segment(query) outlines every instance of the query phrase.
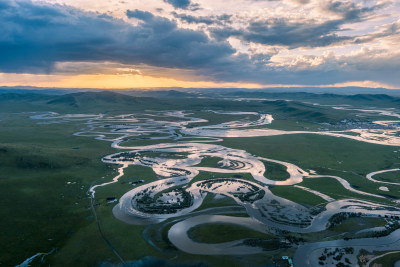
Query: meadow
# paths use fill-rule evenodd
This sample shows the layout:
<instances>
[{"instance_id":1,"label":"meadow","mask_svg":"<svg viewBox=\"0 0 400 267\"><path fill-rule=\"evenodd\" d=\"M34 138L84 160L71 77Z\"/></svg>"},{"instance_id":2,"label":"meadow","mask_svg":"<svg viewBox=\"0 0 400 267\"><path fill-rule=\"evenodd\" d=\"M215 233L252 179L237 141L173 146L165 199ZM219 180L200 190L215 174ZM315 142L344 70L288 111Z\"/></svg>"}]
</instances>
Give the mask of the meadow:
<instances>
[{"instance_id":1,"label":"meadow","mask_svg":"<svg viewBox=\"0 0 400 267\"><path fill-rule=\"evenodd\" d=\"M80 137L72 135L87 126L85 121L60 121L48 124L41 124L29 118L35 112L55 111L61 113L82 113L115 115L127 113L141 114L166 110L187 110L191 117L207 118L208 122L188 124L192 127L219 124L227 121L255 119L254 115L231 115L211 113L208 109L223 111L253 111L272 114L276 120L268 128L283 130L317 131L325 127L321 122L329 122L332 126L346 118L361 121L383 118L370 115L358 118L357 113L306 104L298 102L274 101L237 102L233 101L190 99L190 102L161 99L130 97L106 92L94 96L84 93L67 96L39 96L33 95L0 97L0 206L1 226L0 263L6 266L15 266L36 253L54 251L41 262L39 257L33 262L33 266L111 266L119 263L118 257L113 253L112 248L126 261L143 261L160 265L177 264L184 266L219 266L223 265L240 266L259 266L270 263L284 255L293 255L295 248L285 248L259 255L247 256L215 256L193 255L179 251L168 241L167 234L175 219L169 219L160 225L148 226L127 224L116 219L111 212L116 203L108 203L107 198L113 197L118 198L136 186L131 183L142 179L146 184L160 179L151 168L142 166L128 166L118 182L96 190L94 206L96 214L92 211L88 191L91 186L110 180L117 174L118 165L102 163L101 157L121 151L110 147L111 142L96 140L92 137ZM364 178L369 172L400 167L400 154L397 147L372 144L343 138L310 134L293 134L280 136L223 138L217 144L231 148L245 150L254 155L292 163L307 171L314 171L320 175L332 175L344 178L355 189L387 197L387 199L363 195L348 191L333 178L305 178L299 185L318 191L334 199L354 198L383 204L394 205L389 199L400 199L400 194L394 185L387 185L389 192L378 190L378 185ZM232 225L218 225L212 224L194 228L189 232L192 238L200 242L224 242L243 238L272 239L276 237ZM307 241L317 241L321 239L338 239L347 228L358 230L384 225L383 219L365 219L353 218L338 226L321 232L303 235ZM271 193L308 207L323 207L327 202L323 198L302 189L291 186L270 186ZM196 212L202 213L215 208L224 208L232 216L248 216L244 209L230 198L209 193ZM201 171L190 183L216 178L234 178L255 181L249 173L214 173ZM264 161L267 178L278 181L285 180L290 176L282 165ZM168 137L162 140L129 138L122 145L130 146L177 142ZM196 167L219 167L218 162L223 158L205 157ZM398 180L398 171L374 176L377 180L392 182ZM392 262L395 255L382 257L377 262ZM198 141L197 137L187 135L185 141ZM148 157L157 156L156 152L146 152ZM146 137L164 136L156 133ZM179 117L170 120L181 121ZM297 238L301 235L292 234Z\"/></svg>"}]
</instances>

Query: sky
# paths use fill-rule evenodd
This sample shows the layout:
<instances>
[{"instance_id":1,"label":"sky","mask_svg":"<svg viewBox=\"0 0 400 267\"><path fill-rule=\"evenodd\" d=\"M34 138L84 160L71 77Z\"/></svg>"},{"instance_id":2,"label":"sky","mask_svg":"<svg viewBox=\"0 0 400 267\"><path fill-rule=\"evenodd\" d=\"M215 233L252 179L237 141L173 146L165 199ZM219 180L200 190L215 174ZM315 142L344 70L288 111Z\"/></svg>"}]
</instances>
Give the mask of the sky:
<instances>
[{"instance_id":1,"label":"sky","mask_svg":"<svg viewBox=\"0 0 400 267\"><path fill-rule=\"evenodd\" d=\"M400 88L400 1L349 0L147 0L0 0L0 86L25 86L79 88L139 88L184 87L200 88L218 87L263 88L281 86L352 86Z\"/></svg>"}]
</instances>

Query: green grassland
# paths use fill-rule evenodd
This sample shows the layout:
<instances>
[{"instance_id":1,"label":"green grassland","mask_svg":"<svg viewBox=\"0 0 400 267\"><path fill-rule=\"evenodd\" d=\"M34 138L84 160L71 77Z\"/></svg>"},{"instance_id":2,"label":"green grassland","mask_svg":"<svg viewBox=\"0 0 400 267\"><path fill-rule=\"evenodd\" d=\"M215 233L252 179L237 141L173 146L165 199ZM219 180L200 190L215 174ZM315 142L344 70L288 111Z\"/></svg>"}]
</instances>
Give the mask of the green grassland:
<instances>
[{"instance_id":1,"label":"green grassland","mask_svg":"<svg viewBox=\"0 0 400 267\"><path fill-rule=\"evenodd\" d=\"M362 174L384 169L395 168L400 165L398 158L393 152L396 148L389 146L377 145L339 137L324 136L312 134L295 134L288 135L248 138L225 138L221 144L232 148L245 149L250 153L264 157L280 160L292 163L297 165L303 169L311 169L316 170L318 174L322 171L332 169L336 169L342 171L351 171Z\"/></svg>"},{"instance_id":2,"label":"green grassland","mask_svg":"<svg viewBox=\"0 0 400 267\"><path fill-rule=\"evenodd\" d=\"M115 172L115 168L100 161L101 156L113 152L108 143L92 139L73 137L72 133L81 127L75 123L67 124L38 125L35 121L29 119L24 115L10 115L1 119L0 124L0 183L1 193L0 226L2 230L0 234L1 243L0 254L0 263L9 266L19 264L25 259L39 252L47 252L54 248L60 248L64 246L66 241L74 236L80 231L89 227L93 224L93 219L90 219L89 200L86 193L90 185L102 177L109 180Z\"/></svg>"},{"instance_id":3,"label":"green grassland","mask_svg":"<svg viewBox=\"0 0 400 267\"><path fill-rule=\"evenodd\" d=\"M336 225L328 230L333 231L339 233L337 234L345 233L354 235L356 233L361 230L371 228L378 227L382 227L386 225L387 223L384 218L368 217L350 217L338 225Z\"/></svg>"},{"instance_id":4,"label":"green grassland","mask_svg":"<svg viewBox=\"0 0 400 267\"><path fill-rule=\"evenodd\" d=\"M314 194L309 192L302 189L291 186L270 186L270 191L275 195L292 201L301 204L309 205L314 206L320 205L326 203L326 201L320 197Z\"/></svg>"},{"instance_id":5,"label":"green grassland","mask_svg":"<svg viewBox=\"0 0 400 267\"><path fill-rule=\"evenodd\" d=\"M3 229L0 234L2 242L0 252L0 262L6 266L15 266L38 252L48 252L54 248L56 252L46 256L43 263L35 260L33 265L72 266L94 266L102 262L119 263L117 259L100 235L91 210L87 191L91 185L111 180L117 173L118 165L103 164L100 160L103 156L117 151L111 148L109 143L85 137L78 137L71 135L82 127L78 122L70 123L41 125L23 115L14 115L5 120L4 116L0 122L1 129L0 158L1 217L0 226ZM143 180L147 183L158 179L151 168L140 166L130 166L124 170L125 174L118 182L96 190L96 210L103 234L124 259L140 259L147 256L162 258L169 258L150 246L142 236L145 226L132 226L119 221L114 218L111 211L115 204L107 204L106 197L120 197L134 187L129 182ZM215 259L214 262L220 262L224 259ZM191 262L188 257L184 261Z\"/></svg>"},{"instance_id":6,"label":"green grassland","mask_svg":"<svg viewBox=\"0 0 400 267\"><path fill-rule=\"evenodd\" d=\"M218 162L224 159L217 157L204 157L199 164L195 165L197 167L206 167L217 168L219 167Z\"/></svg>"},{"instance_id":7,"label":"green grassland","mask_svg":"<svg viewBox=\"0 0 400 267\"><path fill-rule=\"evenodd\" d=\"M231 121L250 120L257 120L259 117L255 115L243 115L233 114L235 115L227 114L220 114L211 112L203 111L195 111L188 116L192 117L201 118L206 120L209 122L194 123L190 123L187 127L191 128L192 127L205 126L218 124L227 122Z\"/></svg>"},{"instance_id":8,"label":"green grassland","mask_svg":"<svg viewBox=\"0 0 400 267\"><path fill-rule=\"evenodd\" d=\"M141 166L136 165L132 165L124 169L124 174L116 183L108 185L105 187L100 187L96 188L96 201L102 204L106 204L106 197L115 197L119 199L121 196L135 187L152 182L157 180L156 174L153 172L152 168ZM140 183L135 186L132 185L131 182L135 182L139 180L144 180L144 183ZM103 183L110 180L104 179Z\"/></svg>"},{"instance_id":9,"label":"green grassland","mask_svg":"<svg viewBox=\"0 0 400 267\"><path fill-rule=\"evenodd\" d=\"M381 266L395 266L395 263L399 261L400 257L400 251L398 251L398 252L386 255L373 261L370 265L373 266L376 264L376 265ZM382 254L384 253L379 253Z\"/></svg>"},{"instance_id":10,"label":"green grassland","mask_svg":"<svg viewBox=\"0 0 400 267\"><path fill-rule=\"evenodd\" d=\"M120 144L123 147L127 147L144 146L153 145L163 143L175 143L175 141L168 138L162 139L150 140L152 139L144 139L139 138L135 139L132 139L124 142Z\"/></svg>"},{"instance_id":11,"label":"green grassland","mask_svg":"<svg viewBox=\"0 0 400 267\"><path fill-rule=\"evenodd\" d=\"M300 120L295 118L293 119L279 119L281 118L275 116L273 121L271 124L263 126L262 128L266 127L270 129L280 130L287 131L318 131L322 128L326 128L317 123Z\"/></svg>"},{"instance_id":12,"label":"green grassland","mask_svg":"<svg viewBox=\"0 0 400 267\"><path fill-rule=\"evenodd\" d=\"M248 91L236 92L229 92L225 94L226 96L237 97L259 98L278 99L285 99L310 103L316 103L328 105L335 105L344 104L358 107L369 108L372 106L376 107L387 108L388 106L400 108L399 101L399 97L382 94L373 93L369 94L362 93L354 94L313 93L307 92L283 92L253 91L246 90ZM347 93L347 88L338 88L338 93L341 90Z\"/></svg>"},{"instance_id":13,"label":"green grassland","mask_svg":"<svg viewBox=\"0 0 400 267\"><path fill-rule=\"evenodd\" d=\"M273 239L274 236L267 234L261 233L241 226L228 224L204 224L193 228L189 230L188 235L194 240L198 242L207 243L219 243L228 242L241 239L253 238L268 239Z\"/></svg>"},{"instance_id":14,"label":"green grassland","mask_svg":"<svg viewBox=\"0 0 400 267\"><path fill-rule=\"evenodd\" d=\"M253 177L250 173L216 173L210 172L200 171L198 175L193 179L190 182L190 184L192 184L196 182L209 179L220 178L230 178L246 180L256 182Z\"/></svg>"},{"instance_id":15,"label":"green grassland","mask_svg":"<svg viewBox=\"0 0 400 267\"><path fill-rule=\"evenodd\" d=\"M382 173L378 174L373 177L376 180L386 182L400 183L400 171L392 171L394 172L390 172Z\"/></svg>"},{"instance_id":16,"label":"green grassland","mask_svg":"<svg viewBox=\"0 0 400 267\"><path fill-rule=\"evenodd\" d=\"M222 197L218 198L214 197L217 195L211 193L207 193L207 195L204 199L202 204L201 205L196 211L204 210L206 209L218 207L230 207L235 206L240 207L232 198L228 197Z\"/></svg>"},{"instance_id":17,"label":"green grassland","mask_svg":"<svg viewBox=\"0 0 400 267\"><path fill-rule=\"evenodd\" d=\"M264 162L265 167L266 171L264 174L268 179L276 181L280 181L288 179L290 176L286 169L286 166L283 166L283 165L271 162Z\"/></svg>"},{"instance_id":18,"label":"green grassland","mask_svg":"<svg viewBox=\"0 0 400 267\"><path fill-rule=\"evenodd\" d=\"M139 259L148 256L154 256L159 257L163 256L160 252L150 246L141 235L146 226L133 226L117 220L113 217L112 210L115 204L107 204L100 200L101 205L96 206L96 210L101 228L104 235L123 259ZM48 262L55 265L76 266L92 266L104 261L109 261L115 263L119 261L100 236L96 223L92 223L86 227L81 229L73 236L68 239L66 243L53 257L49 257Z\"/></svg>"},{"instance_id":19,"label":"green grassland","mask_svg":"<svg viewBox=\"0 0 400 267\"><path fill-rule=\"evenodd\" d=\"M38 252L48 252L55 247L55 252L45 258L43 264L36 260L33 265L70 266L95 266L103 262L118 263L117 259L101 236L91 209L87 191L91 185L109 181L117 174L118 165L101 163L101 157L119 151L110 147L110 142L96 140L92 137L77 137L72 134L85 127L84 121L66 122L50 124L37 124L37 120L28 119L30 114L2 114L0 116L0 221L0 265L15 266ZM226 115L203 112L208 109L231 111L254 111L273 114L275 120L270 128L286 130L319 130L321 122L335 123L343 119L355 118L357 112L344 111L292 101L266 101L244 102L213 99L191 99L187 101L134 97L107 92L95 93L80 93L60 96L4 94L0 95L0 112L53 111L63 113L104 113L110 115L125 113L144 113L148 110L190 110L197 116L210 121L201 125L215 124L255 116L247 115ZM335 175L344 178L355 188L367 192L399 198L400 194L395 186L387 185L389 192L378 191L379 184L368 181L364 175L374 171L400 167L399 157L393 147L370 144L342 138L309 134L248 138L226 138L218 144L232 148L243 149L255 155L293 163L305 170L311 169L322 175ZM174 254L164 253L150 245L142 236L146 226L129 225L115 219L112 214L113 204L107 204L106 197L119 198L134 187L130 182L144 179L146 183L159 179L150 167L130 166L124 170L125 174L118 182L96 190L95 208L103 235L125 260L137 260L148 256L169 261L173 264L182 263L197 265L204 262L213 266L261 266L282 255L293 255L294 248L273 253L239 257L189 255L166 245ZM235 226L219 225L208 225L194 228L192 235L204 242L224 241L239 237L266 238L265 235ZM358 198L386 204L391 202L350 192L342 187L336 180L329 178L304 179L300 185L317 190L336 199L347 198ZM315 206L325 203L323 199L309 192L290 186L275 186L270 188L274 194L305 205ZM355 218L344 222L329 231L307 235L308 240L317 240L331 235L337 236L348 228L361 229L368 226L381 225L381 221L359 221ZM215 194L208 194L198 212L212 207L238 206L231 198L215 198ZM249 173L237 174L225 174L201 172L190 183L215 178L233 178L255 181ZM276 180L285 180L288 176L283 166L266 162L266 176ZM126 141L123 145L146 145L161 142L154 140L139 139ZM198 166L217 167L218 158L204 158ZM383 181L395 181L399 172L375 175ZM368 116L357 119L366 121L380 116ZM158 234L149 230L150 238L154 238ZM170 228L165 227L162 232L165 242L165 233ZM392 255L379 260L390 260ZM170 138L160 141L173 142Z\"/></svg>"},{"instance_id":20,"label":"green grassland","mask_svg":"<svg viewBox=\"0 0 400 267\"><path fill-rule=\"evenodd\" d=\"M1 218L0 224L2 228L1 237L0 263L7 265L15 265L38 252L48 252L54 248L56 252L44 258L44 262L34 261L34 265L75 266L91 266L104 262L119 263L117 259L100 235L91 210L87 191L91 185L111 180L117 173L118 165L102 163L100 159L105 155L118 151L109 147L111 143L97 140L90 137L78 137L71 135L84 126L78 122L67 122L59 124L35 124L39 121L29 119L26 114L16 114L1 118L0 149ZM171 255L166 255L149 245L143 238L142 233L145 227L128 225L115 219L111 211L114 205L106 202L107 197L120 197L134 187L129 182L144 179L146 183L158 179L150 167L130 166L124 170L125 174L117 183L96 190L96 210L103 234L124 259L139 259L149 256L167 260ZM215 266L231 262L231 266L244 266L246 262L256 260L243 257L238 261L226 256L190 256L184 253L180 253L175 263L207 262ZM221 206L222 202L208 203L207 198L202 208ZM237 175L215 174L214 175L230 177ZM243 174L248 179L252 178L247 174ZM199 180L207 178L200 175ZM229 205L236 204L231 200Z\"/></svg>"},{"instance_id":21,"label":"green grassland","mask_svg":"<svg viewBox=\"0 0 400 267\"><path fill-rule=\"evenodd\" d=\"M359 199L367 201L371 201L382 204L387 205L393 205L395 204L385 199L372 196L364 195L349 191L342 186L337 180L330 178L313 178L311 179L306 179L301 183L299 185L318 191L331 197L334 199L347 199L351 198L355 199Z\"/></svg>"},{"instance_id":22,"label":"green grassland","mask_svg":"<svg viewBox=\"0 0 400 267\"><path fill-rule=\"evenodd\" d=\"M376 194L389 194L395 197L399 197L397 190L392 190L386 193L378 190L379 184L368 181L365 177L368 173L379 170L395 168L399 167L400 163L394 147L371 144L348 139L328 136L322 136L311 134L298 134L290 135L250 138L225 138L221 145L233 148L244 149L253 154L265 157L284 161L295 164L305 170L311 169L316 171L320 175L329 175L338 176L344 178L355 188L364 191ZM320 178L318 179L306 179L300 184L330 195L334 198L351 196L366 199L370 197L352 193L344 189L338 182L331 178Z\"/></svg>"},{"instance_id":23,"label":"green grassland","mask_svg":"<svg viewBox=\"0 0 400 267\"><path fill-rule=\"evenodd\" d=\"M248 117L255 117L252 115L231 115L217 114L203 111L210 110L239 111L251 111L272 114L276 120L295 121L288 123L293 126L300 121L308 123L306 127L311 127L311 123L331 122L333 123L350 117L354 117L358 112L335 110L329 107L319 106L293 101L288 102L283 100L271 101L254 101L250 102L215 99L210 98L208 99L192 98L188 99L183 98L178 101L174 98L170 98L135 97L107 91L101 92L81 92L58 96L43 95L37 94L0 94L0 112L53 111L63 113L97 113L116 114L137 112L141 113L150 110L188 110L202 118L209 120L209 123L199 123L199 125L206 125L241 119Z\"/></svg>"}]
</instances>

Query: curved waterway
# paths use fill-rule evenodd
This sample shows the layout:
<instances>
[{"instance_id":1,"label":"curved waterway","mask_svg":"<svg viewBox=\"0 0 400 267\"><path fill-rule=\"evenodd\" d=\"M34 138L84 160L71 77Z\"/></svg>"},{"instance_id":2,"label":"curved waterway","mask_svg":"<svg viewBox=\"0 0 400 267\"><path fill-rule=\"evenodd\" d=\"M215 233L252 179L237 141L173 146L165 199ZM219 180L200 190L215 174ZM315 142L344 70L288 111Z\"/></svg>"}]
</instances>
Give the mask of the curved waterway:
<instances>
[{"instance_id":1,"label":"curved waterway","mask_svg":"<svg viewBox=\"0 0 400 267\"><path fill-rule=\"evenodd\" d=\"M252 218L237 217L217 215L199 215L174 224L170 229L168 233L168 237L173 244L179 249L183 251L191 254L214 255L244 255L261 253L263 248L256 248L243 244L244 239L228 242L212 244L202 243L194 241L188 235L189 230L197 226L205 224L226 224L239 225L246 228L264 233L268 233L267 228L264 224Z\"/></svg>"},{"instance_id":2,"label":"curved waterway","mask_svg":"<svg viewBox=\"0 0 400 267\"><path fill-rule=\"evenodd\" d=\"M371 181L377 183L389 184L394 185L400 185L400 181L397 183L393 182L389 182L377 180L372 177L378 174L386 173L391 172L400 172L400 168L396 168L396 169L383 170L370 173L365 177ZM400 179L400 174L399 176L399 181Z\"/></svg>"},{"instance_id":3,"label":"curved waterway","mask_svg":"<svg viewBox=\"0 0 400 267\"><path fill-rule=\"evenodd\" d=\"M328 248L332 249L348 247L352 247L354 249L354 253L350 254L346 254L353 266L357 265L358 260L357 257L361 249L378 252L383 251L400 250L400 228L387 236L376 238L364 238L348 240L338 240L310 243L299 247L296 251L294 255L294 261L296 265L301 266L313 266L317 263L319 258L324 250Z\"/></svg>"},{"instance_id":4,"label":"curved waterway","mask_svg":"<svg viewBox=\"0 0 400 267\"><path fill-rule=\"evenodd\" d=\"M337 213L359 213L374 216L400 216L400 211L395 200L382 195L365 192L352 187L345 179L337 176L319 175L312 171L308 172L291 163L253 155L244 150L228 148L214 143L221 141L223 137L246 137L297 134L315 134L352 139L364 142L400 147L399 126L388 129L350 129L346 131L309 132L305 131L280 131L266 128L274 120L270 114L261 114L253 112L231 112L207 111L226 115L259 116L256 120L243 119L205 126L191 127L191 123L208 123L204 119L192 117L190 113L182 111L161 112L113 116L85 114L67 115L48 113L31 116L31 118L50 123L61 123L65 121L84 122L86 127L74 135L95 138L99 140L111 142L111 146L121 152L105 156L101 161L118 166L118 174L110 181L92 186L89 191L90 197L94 199L97 188L116 183L124 174L124 169L132 165L137 165L151 168L159 179L155 181L135 187L124 194L113 209L113 213L116 218L130 224L148 225L161 222L174 217L178 218L167 234L171 243L181 250L193 254L220 255L232 255L262 253L263 248L245 245L242 240L216 244L197 243L188 236L188 230L201 224L218 223L227 223L239 225L262 233L278 233L282 231L297 233L311 233L325 230L329 225L329 219ZM354 199L345 199L337 200L318 191L297 185L305 179L314 178L335 179L348 191L375 199L394 203L385 205ZM209 194L221 195L232 199L246 210L249 218L215 215L189 216L193 211L200 207L204 199ZM314 209L274 195L268 188L272 186L294 186L317 196L326 201L326 205L316 213ZM357 239L349 241L340 240L306 244L298 249L295 256L296 265L305 266L317 262L313 255L324 246L349 246L362 247L370 239ZM290 177L283 181L279 181L265 175L267 162L282 165ZM398 229L389 236L374 239L375 249L386 248L391 244L398 245L395 240L400 233ZM379 181L372 177L377 174L396 171L400 169L389 169L370 173L365 178L375 183L398 185L399 183ZM220 158L214 167L201 166L202 161L208 158ZM194 180L200 172L212 173L214 178L203 180ZM376 121L377 126L398 125L398 121ZM397 113L379 110L377 114L400 118ZM156 143L151 145L130 145L136 141L150 141ZM253 180L241 179L243 174L250 174ZM225 174L230 174L237 178L224 178ZM374 112L370 110L358 110L362 112ZM353 131L356 135L346 134Z\"/></svg>"}]
</instances>

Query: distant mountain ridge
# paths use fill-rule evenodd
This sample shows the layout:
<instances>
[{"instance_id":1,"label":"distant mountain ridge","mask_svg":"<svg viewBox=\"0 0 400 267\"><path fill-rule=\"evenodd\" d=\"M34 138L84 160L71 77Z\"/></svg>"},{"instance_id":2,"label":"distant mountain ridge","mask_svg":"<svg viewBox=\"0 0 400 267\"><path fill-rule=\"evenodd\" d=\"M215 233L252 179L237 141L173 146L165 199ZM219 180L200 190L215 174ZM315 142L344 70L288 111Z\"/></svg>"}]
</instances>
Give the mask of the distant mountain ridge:
<instances>
[{"instance_id":1,"label":"distant mountain ridge","mask_svg":"<svg viewBox=\"0 0 400 267\"><path fill-rule=\"evenodd\" d=\"M59 110L63 112L90 111L118 110L121 109L126 110L127 108L136 109L142 109L160 102L156 99L148 97L139 97L126 95L108 91L102 91L100 92L81 92L59 95L38 94L32 93L8 93L0 94L0 105L2 111L6 111L10 110L15 111L19 109L23 111L35 109L42 110Z\"/></svg>"},{"instance_id":2,"label":"distant mountain ridge","mask_svg":"<svg viewBox=\"0 0 400 267\"><path fill-rule=\"evenodd\" d=\"M376 106L379 107L400 107L400 97L383 94L363 94L347 95L333 94L329 93L319 94L304 92L296 92L292 93L286 92L282 93L266 92L258 92L240 91L242 92L228 93L224 96L232 98L267 99L283 99L304 102L308 102L322 104L339 105L343 104L352 105L358 105L372 107Z\"/></svg>"},{"instance_id":3,"label":"distant mountain ridge","mask_svg":"<svg viewBox=\"0 0 400 267\"><path fill-rule=\"evenodd\" d=\"M355 86L341 87L314 87L300 86L298 87L276 87L255 89L241 88L182 88L178 87L154 88L143 88L121 89L110 89L107 91L112 91L120 93L138 96L157 95L157 97L175 97L181 95L211 95L221 94L222 95L231 93L244 92L277 93L297 93L326 94L345 95L368 94L382 94L400 97L400 89L375 88L369 87L359 87ZM57 95L68 94L74 92L97 92L104 91L104 89L76 88L58 88L44 87L22 86L0 86L0 94L7 93L33 93Z\"/></svg>"},{"instance_id":4,"label":"distant mountain ridge","mask_svg":"<svg viewBox=\"0 0 400 267\"><path fill-rule=\"evenodd\" d=\"M6 93L0 94L0 112L17 112L50 111L62 113L112 113L141 112L148 110L194 110L203 111L209 109L215 110L248 111L266 112L272 114L278 118L297 118L302 120L318 122L335 121L345 118L347 111L332 113L332 106L349 105L365 108L400 108L400 98L383 94L360 94L352 95L318 94L300 92L292 93L273 93L241 91L221 95L205 94L198 96L194 93L185 94L177 91L152 92L142 96L128 95L110 91L94 91L90 92L77 92L60 95L55 95L28 93ZM256 101L246 99L256 99Z\"/></svg>"},{"instance_id":5,"label":"distant mountain ridge","mask_svg":"<svg viewBox=\"0 0 400 267\"><path fill-rule=\"evenodd\" d=\"M126 95L121 94L108 91L104 91L102 92L82 92L74 93L53 97L52 100L48 101L47 104L54 105L60 104L67 105L73 107L80 107L83 105L91 105L114 104L133 104L142 103L148 101L154 101L154 98L144 97L138 97Z\"/></svg>"}]
</instances>

